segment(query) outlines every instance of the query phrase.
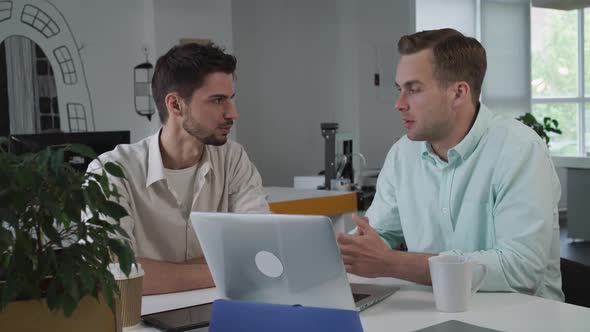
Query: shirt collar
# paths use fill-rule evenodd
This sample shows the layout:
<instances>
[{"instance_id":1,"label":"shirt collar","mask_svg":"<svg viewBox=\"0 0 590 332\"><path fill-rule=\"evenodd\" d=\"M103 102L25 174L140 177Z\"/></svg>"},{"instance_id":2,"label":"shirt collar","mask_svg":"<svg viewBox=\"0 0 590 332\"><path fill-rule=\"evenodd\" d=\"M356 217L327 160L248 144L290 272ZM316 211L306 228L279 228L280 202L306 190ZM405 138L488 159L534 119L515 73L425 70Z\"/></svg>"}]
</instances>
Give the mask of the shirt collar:
<instances>
[{"instance_id":1,"label":"shirt collar","mask_svg":"<svg viewBox=\"0 0 590 332\"><path fill-rule=\"evenodd\" d=\"M449 149L448 153L449 163L451 163L456 159L466 160L476 148L480 140L485 133L494 114L484 105L480 103L478 112L477 112L475 121L468 133L455 147ZM436 164L435 155L430 142L424 141L422 149L422 159L427 160Z\"/></svg>"},{"instance_id":2,"label":"shirt collar","mask_svg":"<svg viewBox=\"0 0 590 332\"><path fill-rule=\"evenodd\" d=\"M208 175L209 173L213 174L214 173L214 169L211 162L210 155L211 157L211 152L209 151L210 145L205 145L203 149L203 154L199 163L198 170L198 174L202 174L202 178Z\"/></svg>"},{"instance_id":3,"label":"shirt collar","mask_svg":"<svg viewBox=\"0 0 590 332\"><path fill-rule=\"evenodd\" d=\"M450 150L449 149L449 153L454 150L456 154L457 153L461 159L466 160L473 152L476 148L480 140L486 132L493 115L493 113L486 107L480 103L479 109L476 115L476 119L472 127L462 141Z\"/></svg>"},{"instance_id":4,"label":"shirt collar","mask_svg":"<svg viewBox=\"0 0 590 332\"><path fill-rule=\"evenodd\" d=\"M164 170L161 154L159 143L159 139L162 128L160 128L157 133L150 137L149 145L148 158L148 162L146 184L146 188L152 184L158 181L165 179Z\"/></svg>"},{"instance_id":5,"label":"shirt collar","mask_svg":"<svg viewBox=\"0 0 590 332\"><path fill-rule=\"evenodd\" d=\"M161 127L157 133L150 137L148 157L148 163L146 183L146 188L150 186L154 183L165 179L164 168L161 155L159 140L162 129ZM213 174L213 169L211 165L209 146L205 145L198 169L200 174L204 177L211 171Z\"/></svg>"}]
</instances>

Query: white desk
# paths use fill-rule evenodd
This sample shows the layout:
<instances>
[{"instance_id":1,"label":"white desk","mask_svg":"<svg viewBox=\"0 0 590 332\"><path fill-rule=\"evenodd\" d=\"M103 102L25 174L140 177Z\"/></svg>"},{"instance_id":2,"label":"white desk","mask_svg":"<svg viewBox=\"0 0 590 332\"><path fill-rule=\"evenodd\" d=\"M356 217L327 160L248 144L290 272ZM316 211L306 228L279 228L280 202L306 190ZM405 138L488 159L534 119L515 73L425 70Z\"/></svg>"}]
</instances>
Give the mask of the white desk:
<instances>
[{"instance_id":1,"label":"white desk","mask_svg":"<svg viewBox=\"0 0 590 332\"><path fill-rule=\"evenodd\" d=\"M436 311L431 287L417 285L394 279L366 279L353 276L348 276L352 282L373 282L398 285L403 287L390 297L362 312L360 316L364 330L368 332L377 331L412 331L453 319L489 328L506 331L590 331L590 309L515 293L478 293L472 298L469 311L462 313L444 313ZM209 302L217 298L216 290L212 288L203 290L153 296L147 296L143 298L142 314L144 314ZM150 332L158 330L147 327L142 326L123 330L131 332Z\"/></svg>"}]
</instances>

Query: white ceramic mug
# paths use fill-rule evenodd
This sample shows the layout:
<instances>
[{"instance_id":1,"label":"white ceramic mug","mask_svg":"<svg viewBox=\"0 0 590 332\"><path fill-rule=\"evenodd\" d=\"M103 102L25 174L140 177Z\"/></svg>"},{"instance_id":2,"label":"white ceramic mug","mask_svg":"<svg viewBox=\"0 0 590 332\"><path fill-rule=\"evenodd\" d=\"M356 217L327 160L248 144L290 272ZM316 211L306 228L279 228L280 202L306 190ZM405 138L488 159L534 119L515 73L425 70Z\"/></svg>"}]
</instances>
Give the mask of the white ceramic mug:
<instances>
[{"instance_id":1,"label":"white ceramic mug","mask_svg":"<svg viewBox=\"0 0 590 332\"><path fill-rule=\"evenodd\" d=\"M439 311L448 312L461 312L467 310L469 301L472 295L476 293L481 286L487 274L487 269L485 265L474 261L467 257L459 256L433 256L428 259L436 307ZM477 282L472 287L472 278L474 267L480 267L483 273Z\"/></svg>"}]
</instances>

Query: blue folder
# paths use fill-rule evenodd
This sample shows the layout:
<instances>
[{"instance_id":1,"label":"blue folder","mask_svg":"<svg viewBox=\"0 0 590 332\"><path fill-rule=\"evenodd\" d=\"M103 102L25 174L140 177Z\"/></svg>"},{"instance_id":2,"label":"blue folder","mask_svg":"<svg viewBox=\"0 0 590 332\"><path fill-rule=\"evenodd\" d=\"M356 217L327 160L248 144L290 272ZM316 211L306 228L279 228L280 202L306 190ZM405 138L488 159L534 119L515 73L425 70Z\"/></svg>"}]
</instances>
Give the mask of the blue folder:
<instances>
[{"instance_id":1,"label":"blue folder","mask_svg":"<svg viewBox=\"0 0 590 332\"><path fill-rule=\"evenodd\" d=\"M277 331L290 332L323 332L328 331L351 332L363 332L358 312L351 310L334 309L284 305L225 300L214 300L210 323L209 332L273 332Z\"/></svg>"}]
</instances>

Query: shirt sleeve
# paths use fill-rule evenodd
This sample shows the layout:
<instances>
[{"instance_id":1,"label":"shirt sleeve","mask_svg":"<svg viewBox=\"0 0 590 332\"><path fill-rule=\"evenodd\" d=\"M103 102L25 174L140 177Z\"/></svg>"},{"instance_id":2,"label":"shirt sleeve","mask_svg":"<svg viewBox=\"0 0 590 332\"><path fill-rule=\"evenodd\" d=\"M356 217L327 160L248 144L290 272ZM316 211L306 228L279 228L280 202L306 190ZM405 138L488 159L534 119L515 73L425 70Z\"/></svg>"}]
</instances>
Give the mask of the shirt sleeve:
<instances>
[{"instance_id":1,"label":"shirt sleeve","mask_svg":"<svg viewBox=\"0 0 590 332\"><path fill-rule=\"evenodd\" d=\"M396 151L397 150L395 144L388 154L377 181L376 189L376 193L372 203L365 215L369 220L370 225L374 228L381 237L391 248L396 249L404 242L404 239L394 186L395 166L394 162Z\"/></svg>"},{"instance_id":2,"label":"shirt sleeve","mask_svg":"<svg viewBox=\"0 0 590 332\"><path fill-rule=\"evenodd\" d=\"M136 241L133 234L135 219L131 216L130 201L130 196L126 186L123 180L117 177L111 175L105 171L110 183L115 187L120 195L119 199L111 197L112 200L120 205L127 211L129 215L120 219L119 223L122 229L127 233L129 242L134 252L137 253L136 248ZM89 165L87 169L87 173L94 173L99 174L104 171L102 164L98 159L94 159ZM116 221L109 217L107 220L112 223L116 223Z\"/></svg>"},{"instance_id":3,"label":"shirt sleeve","mask_svg":"<svg viewBox=\"0 0 590 332\"><path fill-rule=\"evenodd\" d=\"M233 162L234 164L231 169L232 175L229 186L229 211L241 213L266 213L270 212L269 206L262 185L262 180L260 175L256 168L249 159L244 149L240 146L237 156Z\"/></svg>"},{"instance_id":4,"label":"shirt sleeve","mask_svg":"<svg viewBox=\"0 0 590 332\"><path fill-rule=\"evenodd\" d=\"M495 244L492 249L468 253L464 253L458 250L453 250L441 253L441 255L464 255L486 265L488 273L480 290L487 291L513 291L533 295L543 281L544 271L547 265L554 223L554 210L560 195L559 185L554 185L558 181L547 151L538 141L518 149L513 149L511 153L500 157L493 187L496 198L493 208L493 216L495 236Z\"/></svg>"}]
</instances>

